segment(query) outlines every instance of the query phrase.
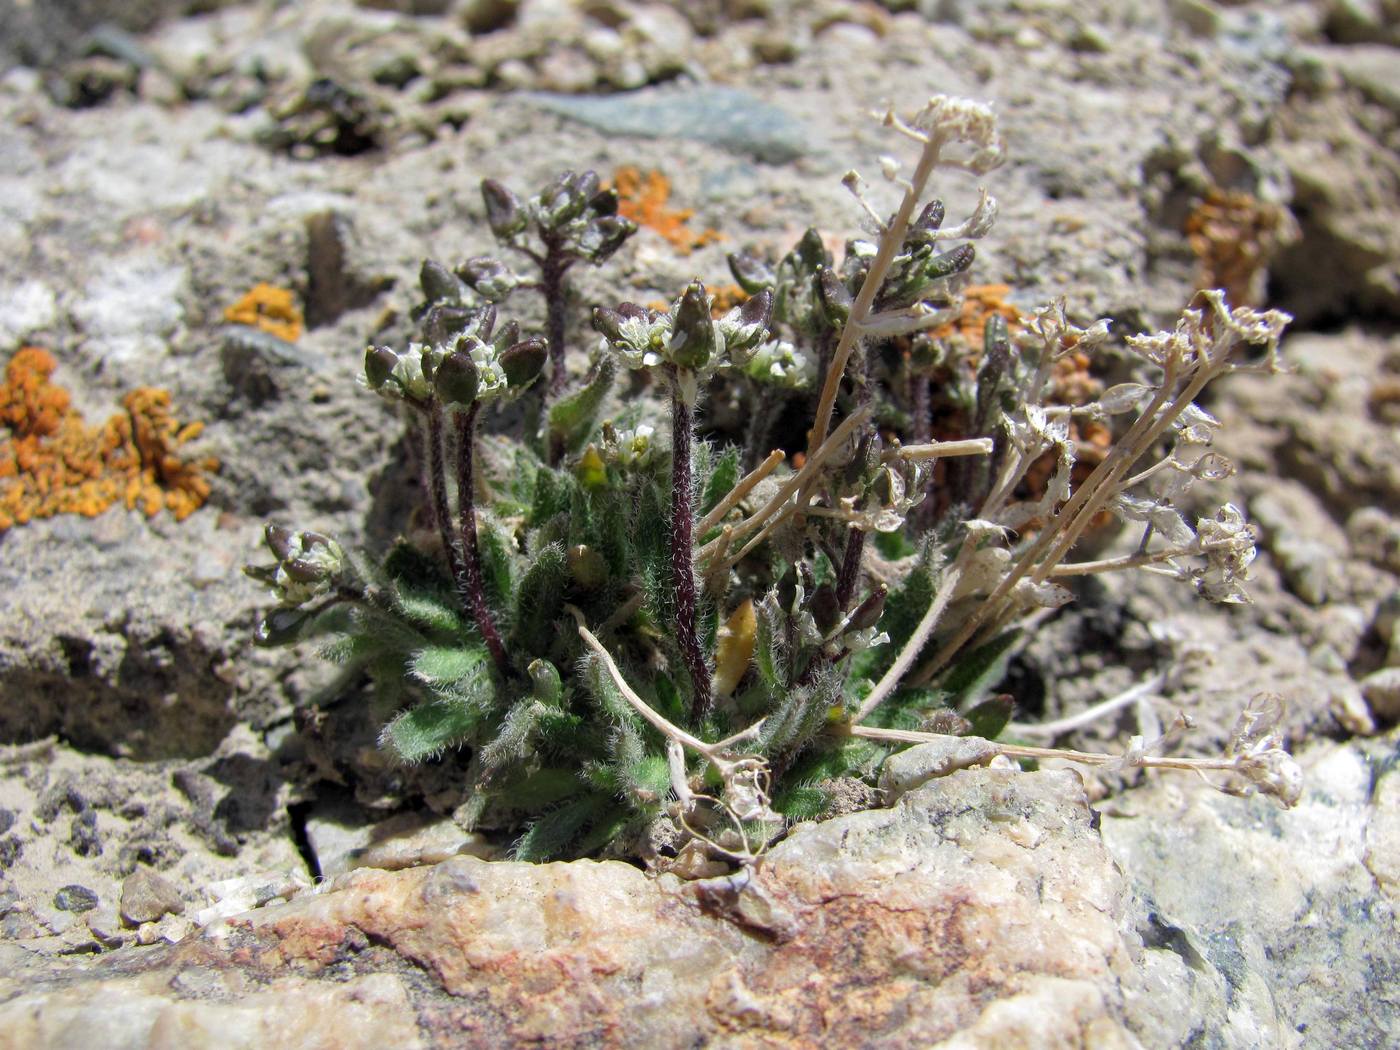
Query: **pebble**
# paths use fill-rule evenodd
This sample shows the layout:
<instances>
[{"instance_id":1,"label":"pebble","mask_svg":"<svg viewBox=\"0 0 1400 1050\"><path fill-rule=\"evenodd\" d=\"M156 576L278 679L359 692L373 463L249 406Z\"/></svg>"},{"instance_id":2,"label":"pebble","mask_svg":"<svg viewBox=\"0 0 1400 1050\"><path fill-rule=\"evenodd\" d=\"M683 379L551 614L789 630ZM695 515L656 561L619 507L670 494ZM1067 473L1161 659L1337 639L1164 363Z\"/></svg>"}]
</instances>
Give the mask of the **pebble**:
<instances>
[{"instance_id":1,"label":"pebble","mask_svg":"<svg viewBox=\"0 0 1400 1050\"><path fill-rule=\"evenodd\" d=\"M184 903L175 887L163 877L147 868L139 868L123 881L120 905L122 919L130 926L134 927L157 920L169 913L177 914L183 911Z\"/></svg>"},{"instance_id":2,"label":"pebble","mask_svg":"<svg viewBox=\"0 0 1400 1050\"><path fill-rule=\"evenodd\" d=\"M1372 673L1360 682L1361 691L1372 711L1378 717L1387 721L1400 720L1400 667L1388 667Z\"/></svg>"},{"instance_id":3,"label":"pebble","mask_svg":"<svg viewBox=\"0 0 1400 1050\"><path fill-rule=\"evenodd\" d=\"M996 745L991 741L978 737L949 738L921 744L892 755L886 760L880 775L879 786L885 793L885 804L892 804L904 795L930 780L969 767L986 764L997 755Z\"/></svg>"},{"instance_id":4,"label":"pebble","mask_svg":"<svg viewBox=\"0 0 1400 1050\"><path fill-rule=\"evenodd\" d=\"M79 884L69 884L60 888L55 895L53 901L54 907L61 911L77 913L85 912L97 906L99 899L97 894L92 890Z\"/></svg>"}]
</instances>

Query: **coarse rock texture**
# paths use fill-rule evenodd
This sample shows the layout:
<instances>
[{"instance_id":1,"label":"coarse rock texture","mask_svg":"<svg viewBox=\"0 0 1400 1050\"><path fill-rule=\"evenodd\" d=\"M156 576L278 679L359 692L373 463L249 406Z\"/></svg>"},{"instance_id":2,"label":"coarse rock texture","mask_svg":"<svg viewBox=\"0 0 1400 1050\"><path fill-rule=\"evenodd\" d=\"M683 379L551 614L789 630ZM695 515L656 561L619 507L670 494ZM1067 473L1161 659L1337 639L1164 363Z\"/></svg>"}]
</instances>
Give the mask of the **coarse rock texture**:
<instances>
[{"instance_id":1,"label":"coarse rock texture","mask_svg":"<svg viewBox=\"0 0 1400 1050\"><path fill-rule=\"evenodd\" d=\"M0 536L0 1046L134 1046L729 1045L1334 1047L1400 1044L1395 905L1400 876L1400 589L1400 192L1396 12L1390 0L921 3L777 0L733 4L540 0L313 0L303 2L0 3L0 364L23 344L44 347L87 418L101 419L135 386L169 387L181 418L207 425L192 447L223 462L207 505L184 522L127 511L35 521ZM660 169L694 226L722 236L687 256L645 229L602 271L577 272L576 320L595 302L667 300L692 277L727 283L726 251L784 251L812 224L839 246L861 219L839 179L855 165L879 208L895 200L875 158L902 148L868 113L917 106L932 90L993 100L1008 139L1009 164L982 179L1002 207L973 272L1027 310L1063 294L1075 318L1111 317L1119 334L1171 323L1202 275L1185 231L1201 203L1218 191L1286 211L1257 286L1299 319L1282 352L1292 375L1229 378L1208 402L1239 474L1215 487L1261 527L1251 607L1207 607L1176 580L1118 575L1078 580L1075 603L1024 639L1006 681L1019 725L1068 717L1158 672L1161 686L1058 741L1105 751L1191 716L1185 751L1217 752L1249 695L1277 691L1311 787L1296 812L1223 796L1189 779L1100 768L1079 779L1062 771L1023 775L910 753L885 769L893 806L794 830L746 890L681 885L614 862L532 867L495 861L510 841L457 830L467 756L401 769L375 747L382 720L305 647L293 654L253 649L248 636L265 596L238 573L270 517L380 548L405 525L415 486L403 424L353 382L364 345L405 340L421 259L456 261L492 248L475 185L488 175L527 191L566 167ZM262 281L292 291L307 325L297 342L227 322L224 312ZM958 217L975 201L979 179L950 171L934 187ZM1132 553L1141 535L1105 531L1084 542L1085 558Z\"/></svg>"},{"instance_id":2,"label":"coarse rock texture","mask_svg":"<svg viewBox=\"0 0 1400 1050\"><path fill-rule=\"evenodd\" d=\"M0 994L20 992L0 1007L0 1031L20 1045L52 1045L96 1020L92 1007L109 1001L125 1021L109 1047L158 1045L160 1030L191 1012L194 995L213 1001L199 1025L228 1024L216 1041L185 1045L253 1045L263 1005L275 1016L300 993L307 996L308 1032L324 1003L382 1002L375 1025L404 1025L426 1045L805 1046L831 1039L848 1046L988 1046L1025 1045L1137 1046L1127 997L1160 994L1136 984L1134 960L1144 949L1124 930L1125 884L1098 838L1076 773L976 770L916 788L898 805L799 829L773 851L751 883L728 877L688 885L613 862L530 865L463 858L405 872L355 872L291 902L232 919L174 947L142 956L118 953L45 976L19 975Z\"/></svg>"}]
</instances>

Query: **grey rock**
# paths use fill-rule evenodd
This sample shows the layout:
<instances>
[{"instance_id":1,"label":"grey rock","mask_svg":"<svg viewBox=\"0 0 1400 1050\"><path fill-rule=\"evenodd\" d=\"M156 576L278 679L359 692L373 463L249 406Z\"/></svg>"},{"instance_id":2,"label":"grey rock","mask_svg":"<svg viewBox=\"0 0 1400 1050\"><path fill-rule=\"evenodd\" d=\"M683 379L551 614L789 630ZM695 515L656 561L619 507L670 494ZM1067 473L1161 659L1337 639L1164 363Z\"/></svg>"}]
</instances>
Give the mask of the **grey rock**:
<instances>
[{"instance_id":1,"label":"grey rock","mask_svg":"<svg viewBox=\"0 0 1400 1050\"><path fill-rule=\"evenodd\" d=\"M711 144L773 163L786 163L810 151L812 134L787 113L745 91L730 88L704 87L684 89L651 89L609 97L581 97L535 93L525 96L541 107L609 134L653 138L683 138Z\"/></svg>"},{"instance_id":2,"label":"grey rock","mask_svg":"<svg viewBox=\"0 0 1400 1050\"><path fill-rule=\"evenodd\" d=\"M1362 693L1376 717L1389 722L1400 721L1400 667L1386 667L1367 675L1360 683Z\"/></svg>"},{"instance_id":3,"label":"grey rock","mask_svg":"<svg viewBox=\"0 0 1400 1050\"><path fill-rule=\"evenodd\" d=\"M122 919L131 926L138 926L147 922L153 922L170 913L178 914L183 911L184 903L175 887L167 880L158 874L146 868L139 868L124 880L121 891L120 910Z\"/></svg>"},{"instance_id":4,"label":"grey rock","mask_svg":"<svg viewBox=\"0 0 1400 1050\"><path fill-rule=\"evenodd\" d=\"M945 776L958 770L986 764L997 754L997 748L992 742L978 737L962 737L919 744L893 754L886 760L881 770L879 785L887 804L893 804L906 794L932 779Z\"/></svg>"},{"instance_id":5,"label":"grey rock","mask_svg":"<svg viewBox=\"0 0 1400 1050\"><path fill-rule=\"evenodd\" d=\"M58 890L53 899L53 906L60 911L81 913L96 907L99 901L98 895L92 890L79 884L68 884Z\"/></svg>"}]
</instances>

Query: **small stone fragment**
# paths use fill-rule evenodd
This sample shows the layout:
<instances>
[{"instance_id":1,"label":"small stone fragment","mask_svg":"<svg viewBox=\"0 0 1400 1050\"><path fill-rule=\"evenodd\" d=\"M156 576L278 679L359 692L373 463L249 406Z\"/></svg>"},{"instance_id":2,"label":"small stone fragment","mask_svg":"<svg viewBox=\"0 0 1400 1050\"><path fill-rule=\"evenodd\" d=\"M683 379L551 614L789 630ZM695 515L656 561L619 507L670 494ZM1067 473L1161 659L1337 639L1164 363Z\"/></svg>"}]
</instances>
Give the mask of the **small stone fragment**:
<instances>
[{"instance_id":1,"label":"small stone fragment","mask_svg":"<svg viewBox=\"0 0 1400 1050\"><path fill-rule=\"evenodd\" d=\"M920 744L892 755L886 760L880 775L879 786L885 793L886 804L891 805L904 795L930 780L969 767L986 764L999 753L994 742L978 737L951 738Z\"/></svg>"},{"instance_id":2,"label":"small stone fragment","mask_svg":"<svg viewBox=\"0 0 1400 1050\"><path fill-rule=\"evenodd\" d=\"M68 884L58 890L53 900L54 907L62 911L77 913L85 912L97 906L99 899L98 895L90 889L79 884Z\"/></svg>"},{"instance_id":3,"label":"small stone fragment","mask_svg":"<svg viewBox=\"0 0 1400 1050\"><path fill-rule=\"evenodd\" d=\"M1400 667L1388 667L1370 674L1360 683L1362 693L1375 716L1383 720L1392 722L1400 719Z\"/></svg>"},{"instance_id":4,"label":"small stone fragment","mask_svg":"<svg viewBox=\"0 0 1400 1050\"><path fill-rule=\"evenodd\" d=\"M120 905L122 919L130 926L139 926L144 923L156 921L169 912L177 914L183 911L184 903L175 887L163 877L147 868L139 868L123 881Z\"/></svg>"}]
</instances>

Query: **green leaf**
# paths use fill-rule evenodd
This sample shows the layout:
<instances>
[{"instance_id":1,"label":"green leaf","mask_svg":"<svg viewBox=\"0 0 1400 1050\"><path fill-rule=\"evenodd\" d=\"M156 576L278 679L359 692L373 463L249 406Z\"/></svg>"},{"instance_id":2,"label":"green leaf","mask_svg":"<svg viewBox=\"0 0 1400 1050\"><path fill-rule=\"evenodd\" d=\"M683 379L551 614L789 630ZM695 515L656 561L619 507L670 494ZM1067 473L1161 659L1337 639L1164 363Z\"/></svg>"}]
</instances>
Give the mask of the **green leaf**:
<instances>
[{"instance_id":1,"label":"green leaf","mask_svg":"<svg viewBox=\"0 0 1400 1050\"><path fill-rule=\"evenodd\" d=\"M515 860L541 862L563 855L569 846L600 814L607 806L607 799L597 794L588 794L565 803L536 820L516 842L512 850Z\"/></svg>"},{"instance_id":2,"label":"green leaf","mask_svg":"<svg viewBox=\"0 0 1400 1050\"><path fill-rule=\"evenodd\" d=\"M761 680L771 697L781 695L787 688L787 661L783 638L782 615L776 589L756 604L756 631L754 659Z\"/></svg>"},{"instance_id":3,"label":"green leaf","mask_svg":"<svg viewBox=\"0 0 1400 1050\"><path fill-rule=\"evenodd\" d=\"M828 806L828 798L826 792L811 784L800 784L786 789L774 800L773 807L791 821L800 821L816 819L822 815Z\"/></svg>"},{"instance_id":4,"label":"green leaf","mask_svg":"<svg viewBox=\"0 0 1400 1050\"><path fill-rule=\"evenodd\" d=\"M407 620L419 626L438 633L459 636L472 630L462 617L455 599L441 589L416 586L400 581L394 588L394 603Z\"/></svg>"},{"instance_id":5,"label":"green leaf","mask_svg":"<svg viewBox=\"0 0 1400 1050\"><path fill-rule=\"evenodd\" d=\"M599 362L590 381L577 391L556 401L550 408L548 414L548 428L551 447L570 453L580 451L592 435L612 384L615 373L615 366L610 356L605 356Z\"/></svg>"},{"instance_id":6,"label":"green leaf","mask_svg":"<svg viewBox=\"0 0 1400 1050\"><path fill-rule=\"evenodd\" d=\"M509 609L514 591L514 582L516 558L514 543L507 529L492 514L478 514L478 544L484 589L488 604L494 609Z\"/></svg>"},{"instance_id":7,"label":"green leaf","mask_svg":"<svg viewBox=\"0 0 1400 1050\"><path fill-rule=\"evenodd\" d=\"M572 478L564 472L541 466L536 472L533 496L527 524L531 528L538 528L558 516L567 512L571 503Z\"/></svg>"},{"instance_id":8,"label":"green leaf","mask_svg":"<svg viewBox=\"0 0 1400 1050\"><path fill-rule=\"evenodd\" d=\"M978 703L965 713L964 716L971 724L969 735L995 740L1010 722L1014 709L1014 702L1011 696L1003 694Z\"/></svg>"},{"instance_id":9,"label":"green leaf","mask_svg":"<svg viewBox=\"0 0 1400 1050\"><path fill-rule=\"evenodd\" d=\"M1020 635L1020 628L1013 628L963 656L951 668L943 680L942 687L949 695L948 705L960 710L969 705L979 703L991 689L1004 679L1012 650Z\"/></svg>"},{"instance_id":10,"label":"green leaf","mask_svg":"<svg viewBox=\"0 0 1400 1050\"><path fill-rule=\"evenodd\" d=\"M916 553L917 549L905 536L901 530L890 532L875 532L872 538L878 553L884 558L891 561L895 561Z\"/></svg>"},{"instance_id":11,"label":"green leaf","mask_svg":"<svg viewBox=\"0 0 1400 1050\"><path fill-rule=\"evenodd\" d=\"M446 749L467 740L479 724L481 714L466 705L437 701L421 704L402 713L387 725L381 735L381 745L390 749L403 761L414 763L439 754Z\"/></svg>"},{"instance_id":12,"label":"green leaf","mask_svg":"<svg viewBox=\"0 0 1400 1050\"><path fill-rule=\"evenodd\" d=\"M645 755L638 761L624 769L624 777L634 794L649 795L656 799L664 798L671 787L669 764L666 756L654 753Z\"/></svg>"},{"instance_id":13,"label":"green leaf","mask_svg":"<svg viewBox=\"0 0 1400 1050\"><path fill-rule=\"evenodd\" d=\"M409 660L409 669L413 676L426 684L436 686L453 685L481 674L488 666L488 653L484 647L475 645L429 646L416 651Z\"/></svg>"},{"instance_id":14,"label":"green leaf","mask_svg":"<svg viewBox=\"0 0 1400 1050\"><path fill-rule=\"evenodd\" d=\"M706 481L699 511L702 516L711 510L734 488L740 479L740 454L738 448L729 445L718 457Z\"/></svg>"},{"instance_id":15,"label":"green leaf","mask_svg":"<svg viewBox=\"0 0 1400 1050\"><path fill-rule=\"evenodd\" d=\"M482 747L477 757L484 776L489 776L508 762L524 759L528 754L531 735L538 724L541 714L549 710L545 706L532 698L527 697L511 707L493 738Z\"/></svg>"},{"instance_id":16,"label":"green leaf","mask_svg":"<svg viewBox=\"0 0 1400 1050\"><path fill-rule=\"evenodd\" d=\"M562 602L567 580L567 558L562 544L550 543L539 549L520 580L516 597L515 623L513 637L515 644L526 653L544 655L549 653L556 638L555 622L562 612Z\"/></svg>"}]
</instances>

